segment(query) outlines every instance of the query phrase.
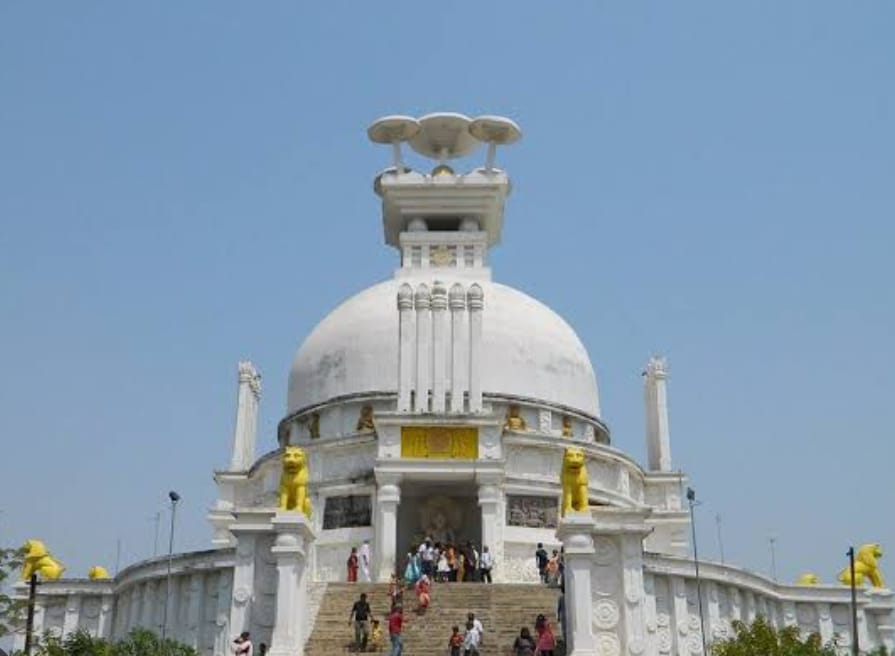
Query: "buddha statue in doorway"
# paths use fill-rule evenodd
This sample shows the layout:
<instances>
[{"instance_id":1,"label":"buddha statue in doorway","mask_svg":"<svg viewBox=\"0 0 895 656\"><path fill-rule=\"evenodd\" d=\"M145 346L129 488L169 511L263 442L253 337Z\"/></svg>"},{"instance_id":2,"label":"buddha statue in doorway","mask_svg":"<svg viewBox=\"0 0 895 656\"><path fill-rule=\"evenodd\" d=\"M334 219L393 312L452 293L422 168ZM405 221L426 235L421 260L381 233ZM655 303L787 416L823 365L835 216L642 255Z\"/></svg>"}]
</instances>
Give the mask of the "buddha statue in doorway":
<instances>
[{"instance_id":1,"label":"buddha statue in doorway","mask_svg":"<svg viewBox=\"0 0 895 656\"><path fill-rule=\"evenodd\" d=\"M420 506L420 528L423 535L432 539L435 543L448 544L457 544L457 531L460 526L460 510L455 500L442 496L436 496L425 500Z\"/></svg>"}]
</instances>

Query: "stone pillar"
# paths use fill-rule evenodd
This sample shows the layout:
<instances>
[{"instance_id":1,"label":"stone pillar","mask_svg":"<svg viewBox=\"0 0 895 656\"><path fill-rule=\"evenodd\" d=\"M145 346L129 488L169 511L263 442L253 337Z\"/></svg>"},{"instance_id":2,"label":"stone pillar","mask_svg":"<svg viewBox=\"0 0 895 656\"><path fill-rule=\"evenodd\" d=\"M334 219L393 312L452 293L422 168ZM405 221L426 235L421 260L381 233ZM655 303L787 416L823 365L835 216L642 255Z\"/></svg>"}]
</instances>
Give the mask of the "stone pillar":
<instances>
[{"instance_id":1,"label":"stone pillar","mask_svg":"<svg viewBox=\"0 0 895 656\"><path fill-rule=\"evenodd\" d=\"M644 533L641 529L626 533L620 536L624 600L623 604L624 612L625 638L624 642L628 652L633 655L645 654L647 640L645 629L646 624L645 591L643 572L643 541Z\"/></svg>"},{"instance_id":2,"label":"stone pillar","mask_svg":"<svg viewBox=\"0 0 895 656\"><path fill-rule=\"evenodd\" d=\"M592 626L593 619L593 604L591 580L591 571L595 552L592 534L594 527L594 521L589 513L572 513L563 518L557 530L557 535L564 547L565 610L567 626L565 632L567 643L567 655L572 656L594 656L598 654Z\"/></svg>"},{"instance_id":3,"label":"stone pillar","mask_svg":"<svg viewBox=\"0 0 895 656\"><path fill-rule=\"evenodd\" d=\"M217 606L215 618L215 633L213 654L216 656L227 655L231 654L231 640L229 628L229 622L231 607L232 583L232 573L225 570L220 570L217 581Z\"/></svg>"},{"instance_id":4,"label":"stone pillar","mask_svg":"<svg viewBox=\"0 0 895 656\"><path fill-rule=\"evenodd\" d=\"M415 342L413 308L413 290L409 284L405 283L400 286L397 296L397 303L399 315L399 382L397 412L411 412L411 392L413 388L414 370L414 346Z\"/></svg>"},{"instance_id":5,"label":"stone pillar","mask_svg":"<svg viewBox=\"0 0 895 656\"><path fill-rule=\"evenodd\" d=\"M377 473L377 482L376 509L374 522L375 540L373 545L374 567L373 577L377 582L388 582L391 574L395 572L397 561L397 514L401 491L399 485L401 477Z\"/></svg>"},{"instance_id":6,"label":"stone pillar","mask_svg":"<svg viewBox=\"0 0 895 656\"><path fill-rule=\"evenodd\" d=\"M466 335L464 320L465 316L466 300L464 289L461 284L457 283L451 287L449 298L451 321L451 393L450 412L455 413L463 413L465 409L464 392L465 388L464 383L468 358L465 351Z\"/></svg>"},{"instance_id":7,"label":"stone pillar","mask_svg":"<svg viewBox=\"0 0 895 656\"><path fill-rule=\"evenodd\" d=\"M472 284L467 293L467 304L469 312L469 412L476 413L482 412L481 362L482 356L481 351L483 310L484 304L482 287L477 284Z\"/></svg>"},{"instance_id":8,"label":"stone pillar","mask_svg":"<svg viewBox=\"0 0 895 656\"><path fill-rule=\"evenodd\" d=\"M315 537L306 517L302 513L284 512L276 515L272 521L276 537L271 551L276 559L277 575L277 600L274 626L271 639L270 656L303 656L305 639L305 622L301 618L306 611L307 593L307 556Z\"/></svg>"},{"instance_id":9,"label":"stone pillar","mask_svg":"<svg viewBox=\"0 0 895 656\"><path fill-rule=\"evenodd\" d=\"M481 522L482 530L480 550L483 546L487 545L494 558L494 568L491 576L498 582L503 582L502 570L503 550L503 530L504 518L501 513L503 498L499 479L495 477L483 477L479 476L478 500L481 511Z\"/></svg>"},{"instance_id":10,"label":"stone pillar","mask_svg":"<svg viewBox=\"0 0 895 656\"><path fill-rule=\"evenodd\" d=\"M200 573L193 573L189 579L189 604L187 608L185 632L184 642L199 650L199 641L200 627L202 620L202 614L204 599L204 591L203 586L204 574Z\"/></svg>"},{"instance_id":11,"label":"stone pillar","mask_svg":"<svg viewBox=\"0 0 895 656\"><path fill-rule=\"evenodd\" d=\"M442 282L436 281L433 286L431 301L432 312L433 352L432 395L432 413L444 413L446 408L446 389L447 373L446 366L448 325L447 308L448 302L447 291Z\"/></svg>"},{"instance_id":12,"label":"stone pillar","mask_svg":"<svg viewBox=\"0 0 895 656\"><path fill-rule=\"evenodd\" d=\"M427 285L421 283L418 287L414 297L416 313L416 336L417 344L416 359L415 412L420 413L429 413L429 405L428 400L431 387L431 372L430 368L431 350L431 330L430 293Z\"/></svg>"},{"instance_id":13,"label":"stone pillar","mask_svg":"<svg viewBox=\"0 0 895 656\"><path fill-rule=\"evenodd\" d=\"M113 610L115 606L115 597L111 594L104 594L101 598L100 608L98 620L97 636L104 639L109 639L112 637L113 623Z\"/></svg>"},{"instance_id":14,"label":"stone pillar","mask_svg":"<svg viewBox=\"0 0 895 656\"><path fill-rule=\"evenodd\" d=\"M672 464L671 459L666 385L667 373L665 358L650 358L644 373L644 390L647 434L646 435L649 469L653 471L671 471Z\"/></svg>"},{"instance_id":15,"label":"stone pillar","mask_svg":"<svg viewBox=\"0 0 895 656\"><path fill-rule=\"evenodd\" d=\"M78 627L82 600L81 595L75 594L71 594L67 596L65 603L65 612L63 622L63 636L66 636L76 631Z\"/></svg>"},{"instance_id":16,"label":"stone pillar","mask_svg":"<svg viewBox=\"0 0 895 656\"><path fill-rule=\"evenodd\" d=\"M689 612L685 579L677 576L671 578L670 586L673 597L673 619L672 626L677 646L676 654L683 656L688 656L693 653L698 653L701 649L701 640L698 634L698 618L695 640L691 630L693 625ZM696 652L690 648L697 645Z\"/></svg>"},{"instance_id":17,"label":"stone pillar","mask_svg":"<svg viewBox=\"0 0 895 656\"><path fill-rule=\"evenodd\" d=\"M244 471L249 469L254 462L257 431L258 405L261 392L261 377L251 362L243 361L238 364L238 398L230 467L231 471Z\"/></svg>"},{"instance_id":18,"label":"stone pillar","mask_svg":"<svg viewBox=\"0 0 895 656\"><path fill-rule=\"evenodd\" d=\"M150 579L143 584L143 602L140 611L140 626L153 631L158 631L161 627L153 626L155 618L155 594L156 580ZM171 620L170 607L168 610L168 625L172 624Z\"/></svg>"},{"instance_id":19,"label":"stone pillar","mask_svg":"<svg viewBox=\"0 0 895 656\"><path fill-rule=\"evenodd\" d=\"M818 619L818 626L821 639L824 644L828 643L833 640L835 631L831 613L831 608L829 603L819 603L816 604L816 611Z\"/></svg>"},{"instance_id":20,"label":"stone pillar","mask_svg":"<svg viewBox=\"0 0 895 656\"><path fill-rule=\"evenodd\" d=\"M230 609L229 626L232 633L237 636L244 631L249 631L251 626L251 610L253 599L254 583L255 553L257 533L237 530L233 531L237 541L235 565L233 570L232 599Z\"/></svg>"},{"instance_id":21,"label":"stone pillar","mask_svg":"<svg viewBox=\"0 0 895 656\"><path fill-rule=\"evenodd\" d=\"M125 633L129 632L132 629L140 624L140 595L141 587L137 582L131 586L129 596L128 619L125 629Z\"/></svg>"}]
</instances>

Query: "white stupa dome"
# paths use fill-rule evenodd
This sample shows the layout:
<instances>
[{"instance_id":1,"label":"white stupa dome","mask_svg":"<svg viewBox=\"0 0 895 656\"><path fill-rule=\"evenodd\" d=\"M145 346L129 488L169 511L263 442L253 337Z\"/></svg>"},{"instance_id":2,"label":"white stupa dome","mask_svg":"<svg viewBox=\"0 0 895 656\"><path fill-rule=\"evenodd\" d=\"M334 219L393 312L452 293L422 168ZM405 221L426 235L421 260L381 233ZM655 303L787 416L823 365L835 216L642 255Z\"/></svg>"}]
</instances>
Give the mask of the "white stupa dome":
<instances>
[{"instance_id":1,"label":"white stupa dome","mask_svg":"<svg viewBox=\"0 0 895 656\"><path fill-rule=\"evenodd\" d=\"M483 393L540 401L598 417L600 413L596 377L586 350L577 335L564 319L542 303L511 287L484 280L479 282L484 292L481 377ZM399 356L397 293L402 281L395 279L372 286L342 303L317 325L301 346L292 364L288 388L288 415L342 397L379 393L397 393Z\"/></svg>"}]
</instances>

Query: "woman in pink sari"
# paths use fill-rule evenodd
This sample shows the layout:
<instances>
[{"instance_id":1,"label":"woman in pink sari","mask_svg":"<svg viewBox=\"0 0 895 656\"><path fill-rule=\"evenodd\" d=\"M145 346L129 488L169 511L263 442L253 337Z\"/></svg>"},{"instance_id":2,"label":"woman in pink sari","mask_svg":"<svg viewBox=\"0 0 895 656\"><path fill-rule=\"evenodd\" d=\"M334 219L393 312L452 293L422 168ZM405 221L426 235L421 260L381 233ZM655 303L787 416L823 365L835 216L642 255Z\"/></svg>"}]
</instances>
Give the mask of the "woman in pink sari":
<instances>
[{"instance_id":1,"label":"woman in pink sari","mask_svg":"<svg viewBox=\"0 0 895 656\"><path fill-rule=\"evenodd\" d=\"M417 611L421 613L426 611L430 602L430 581L428 575L424 575L416 582L415 589L418 596L418 607Z\"/></svg>"}]
</instances>

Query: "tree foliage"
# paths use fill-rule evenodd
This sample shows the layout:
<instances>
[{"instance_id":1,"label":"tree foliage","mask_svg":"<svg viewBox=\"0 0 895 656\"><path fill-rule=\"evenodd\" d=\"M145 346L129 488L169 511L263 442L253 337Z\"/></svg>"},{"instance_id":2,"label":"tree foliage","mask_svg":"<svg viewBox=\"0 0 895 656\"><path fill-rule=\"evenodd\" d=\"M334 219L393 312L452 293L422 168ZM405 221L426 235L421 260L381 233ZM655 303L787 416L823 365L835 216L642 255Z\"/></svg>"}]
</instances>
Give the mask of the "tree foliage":
<instances>
[{"instance_id":1,"label":"tree foliage","mask_svg":"<svg viewBox=\"0 0 895 656\"><path fill-rule=\"evenodd\" d=\"M81 630L76 631L63 638L52 632L47 632L37 640L32 653L35 656L197 656L196 650L189 646L171 639L162 640L152 631L142 628L136 628L126 638L115 642L91 636L87 631Z\"/></svg>"},{"instance_id":2,"label":"tree foliage","mask_svg":"<svg viewBox=\"0 0 895 656\"><path fill-rule=\"evenodd\" d=\"M23 555L22 549L0 548L0 637L8 635L22 625L24 613L27 604L27 600L15 598L9 594L11 584L22 565Z\"/></svg>"},{"instance_id":3,"label":"tree foliage","mask_svg":"<svg viewBox=\"0 0 895 656\"><path fill-rule=\"evenodd\" d=\"M779 630L770 625L764 617L759 616L750 626L737 620L733 622L734 637L712 644L711 652L713 656L837 656L838 652L834 644L824 644L819 634L815 633L802 637L799 628L795 626L786 627ZM864 652L869 656L888 656L886 649L882 647L872 652Z\"/></svg>"}]
</instances>

